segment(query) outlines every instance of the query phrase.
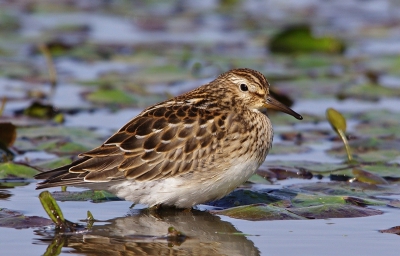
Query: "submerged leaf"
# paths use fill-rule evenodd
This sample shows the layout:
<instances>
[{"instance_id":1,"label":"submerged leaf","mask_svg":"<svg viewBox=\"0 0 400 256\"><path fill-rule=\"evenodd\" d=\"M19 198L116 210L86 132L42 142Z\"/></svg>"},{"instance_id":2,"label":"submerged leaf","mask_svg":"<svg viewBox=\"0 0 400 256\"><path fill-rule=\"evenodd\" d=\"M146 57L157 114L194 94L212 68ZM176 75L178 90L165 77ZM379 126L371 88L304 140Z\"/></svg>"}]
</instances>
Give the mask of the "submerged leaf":
<instances>
[{"instance_id":1,"label":"submerged leaf","mask_svg":"<svg viewBox=\"0 0 400 256\"><path fill-rule=\"evenodd\" d=\"M379 176L367 171L357 168L353 168L352 172L356 179L360 182L371 184L377 184L375 185L381 184L385 185L389 184L385 179Z\"/></svg>"}]
</instances>

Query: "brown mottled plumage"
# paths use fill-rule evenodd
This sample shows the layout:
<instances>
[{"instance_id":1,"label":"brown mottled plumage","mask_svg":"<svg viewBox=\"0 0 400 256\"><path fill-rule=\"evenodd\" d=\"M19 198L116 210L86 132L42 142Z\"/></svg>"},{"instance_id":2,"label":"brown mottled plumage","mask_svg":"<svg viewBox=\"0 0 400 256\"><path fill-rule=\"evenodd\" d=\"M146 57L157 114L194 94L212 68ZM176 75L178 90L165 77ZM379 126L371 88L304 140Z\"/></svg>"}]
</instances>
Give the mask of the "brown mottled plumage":
<instances>
[{"instance_id":1,"label":"brown mottled plumage","mask_svg":"<svg viewBox=\"0 0 400 256\"><path fill-rule=\"evenodd\" d=\"M269 96L269 84L262 74L250 69L236 69L222 74L215 80L192 91L148 108L125 125L102 145L90 151L80 154L80 159L68 165L36 175L36 179L47 179L37 185L37 189L64 185L83 186L91 188L108 190L118 196L137 203L152 205L172 205L185 208L223 197L249 178L263 162L271 146L273 133L270 121L260 110L266 108L278 109L302 120L301 116Z\"/></svg>"}]
</instances>

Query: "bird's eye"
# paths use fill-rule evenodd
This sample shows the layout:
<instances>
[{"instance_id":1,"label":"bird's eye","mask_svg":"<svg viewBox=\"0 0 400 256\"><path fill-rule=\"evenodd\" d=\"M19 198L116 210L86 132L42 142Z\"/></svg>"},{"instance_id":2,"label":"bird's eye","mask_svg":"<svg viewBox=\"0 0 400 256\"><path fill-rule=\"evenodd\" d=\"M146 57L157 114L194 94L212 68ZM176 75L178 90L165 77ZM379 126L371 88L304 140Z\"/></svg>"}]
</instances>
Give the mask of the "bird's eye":
<instances>
[{"instance_id":1,"label":"bird's eye","mask_svg":"<svg viewBox=\"0 0 400 256\"><path fill-rule=\"evenodd\" d=\"M241 90L244 91L248 91L248 88L246 84L241 84L240 87Z\"/></svg>"}]
</instances>

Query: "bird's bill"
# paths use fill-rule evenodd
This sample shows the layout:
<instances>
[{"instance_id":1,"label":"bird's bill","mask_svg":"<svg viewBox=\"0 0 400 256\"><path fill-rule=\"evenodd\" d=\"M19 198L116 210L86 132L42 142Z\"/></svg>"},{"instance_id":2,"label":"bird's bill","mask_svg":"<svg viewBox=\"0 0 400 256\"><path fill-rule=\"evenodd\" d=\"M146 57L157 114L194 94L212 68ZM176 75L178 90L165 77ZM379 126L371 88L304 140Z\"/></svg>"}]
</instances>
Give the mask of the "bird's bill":
<instances>
[{"instance_id":1,"label":"bird's bill","mask_svg":"<svg viewBox=\"0 0 400 256\"><path fill-rule=\"evenodd\" d=\"M299 120L302 120L303 118L302 116L294 111L290 108L280 102L271 96L268 96L264 105L265 108L277 110L288 114L294 117Z\"/></svg>"}]
</instances>

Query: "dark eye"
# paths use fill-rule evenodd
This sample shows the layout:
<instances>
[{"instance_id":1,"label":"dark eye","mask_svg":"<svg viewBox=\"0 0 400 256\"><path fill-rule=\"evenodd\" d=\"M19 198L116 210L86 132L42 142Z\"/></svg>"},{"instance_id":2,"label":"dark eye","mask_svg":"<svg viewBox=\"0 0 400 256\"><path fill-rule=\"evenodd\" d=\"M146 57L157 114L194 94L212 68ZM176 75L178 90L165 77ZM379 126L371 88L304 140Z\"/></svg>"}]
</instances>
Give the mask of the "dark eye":
<instances>
[{"instance_id":1,"label":"dark eye","mask_svg":"<svg viewBox=\"0 0 400 256\"><path fill-rule=\"evenodd\" d=\"M248 88L246 84L241 84L240 87L241 90L244 91L248 91Z\"/></svg>"}]
</instances>

